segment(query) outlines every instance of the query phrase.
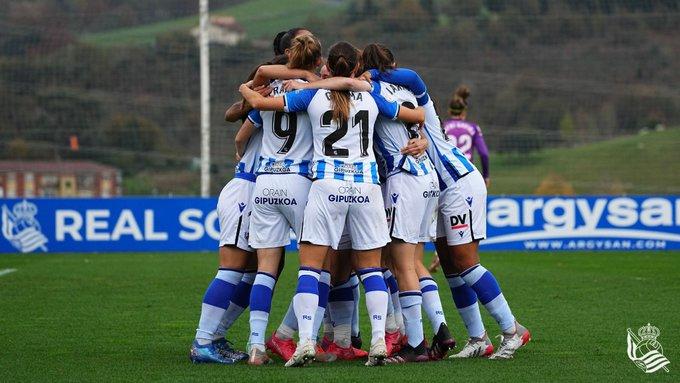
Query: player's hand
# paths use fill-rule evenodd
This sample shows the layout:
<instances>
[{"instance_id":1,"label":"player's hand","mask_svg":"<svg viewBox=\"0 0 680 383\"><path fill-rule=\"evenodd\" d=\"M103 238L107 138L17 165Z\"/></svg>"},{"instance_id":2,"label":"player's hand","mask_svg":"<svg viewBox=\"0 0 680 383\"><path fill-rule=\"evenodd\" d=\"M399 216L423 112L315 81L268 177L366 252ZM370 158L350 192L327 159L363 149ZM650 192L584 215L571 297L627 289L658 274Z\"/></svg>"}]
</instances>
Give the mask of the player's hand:
<instances>
[{"instance_id":1,"label":"player's hand","mask_svg":"<svg viewBox=\"0 0 680 383\"><path fill-rule=\"evenodd\" d=\"M303 83L293 80L287 80L283 82L284 90L284 91L288 92L294 90L303 89Z\"/></svg>"},{"instance_id":2,"label":"player's hand","mask_svg":"<svg viewBox=\"0 0 680 383\"><path fill-rule=\"evenodd\" d=\"M410 155L416 157L418 157L424 154L429 145L427 139L423 138L417 138L415 139L410 139L405 147L404 147L399 151L405 155Z\"/></svg>"},{"instance_id":3,"label":"player's hand","mask_svg":"<svg viewBox=\"0 0 680 383\"><path fill-rule=\"evenodd\" d=\"M264 97L267 97L272 92L272 88L267 85L263 85L252 89L257 92Z\"/></svg>"},{"instance_id":4,"label":"player's hand","mask_svg":"<svg viewBox=\"0 0 680 383\"><path fill-rule=\"evenodd\" d=\"M317 75L311 72L310 72L305 76L305 80L309 82L313 82L318 81L322 78Z\"/></svg>"},{"instance_id":5,"label":"player's hand","mask_svg":"<svg viewBox=\"0 0 680 383\"><path fill-rule=\"evenodd\" d=\"M250 85L249 87L248 83L244 83L239 86L239 92L242 94L246 93L251 90ZM248 82L251 84L252 86L252 82Z\"/></svg>"},{"instance_id":6,"label":"player's hand","mask_svg":"<svg viewBox=\"0 0 680 383\"><path fill-rule=\"evenodd\" d=\"M484 179L485 183L487 188L489 188L491 183L490 178L489 179L488 177Z\"/></svg>"},{"instance_id":7,"label":"player's hand","mask_svg":"<svg viewBox=\"0 0 680 383\"><path fill-rule=\"evenodd\" d=\"M371 75L369 71L365 71L365 72L361 74L358 78L365 81L370 82L371 80Z\"/></svg>"}]
</instances>

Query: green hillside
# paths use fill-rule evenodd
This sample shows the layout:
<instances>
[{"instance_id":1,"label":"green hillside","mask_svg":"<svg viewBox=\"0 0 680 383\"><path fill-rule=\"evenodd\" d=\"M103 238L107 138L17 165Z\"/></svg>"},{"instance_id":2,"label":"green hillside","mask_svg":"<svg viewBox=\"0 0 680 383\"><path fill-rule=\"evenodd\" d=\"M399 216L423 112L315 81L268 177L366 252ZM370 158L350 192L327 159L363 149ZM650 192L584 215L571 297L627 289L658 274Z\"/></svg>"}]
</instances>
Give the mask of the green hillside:
<instances>
[{"instance_id":1,"label":"green hillside","mask_svg":"<svg viewBox=\"0 0 680 383\"><path fill-rule=\"evenodd\" d=\"M270 37L278 31L289 29L291 26L302 25L311 14L323 14L338 7L327 0L305 0L289 1L267 0L254 0L233 6L211 11L211 15L229 15L235 17L245 29L249 38ZM152 44L158 34L175 31L188 30L198 25L198 16L191 16L129 28L121 28L103 32L87 34L81 36L82 41L103 46L145 44Z\"/></svg>"},{"instance_id":2,"label":"green hillside","mask_svg":"<svg viewBox=\"0 0 680 383\"><path fill-rule=\"evenodd\" d=\"M527 156L507 155L491 155L491 175L492 183L489 189L489 194L524 194L536 192L542 181L554 180L553 184L563 181L572 187L575 193L591 193L595 194L620 193L632 194L641 193L680 193L680 151L676 145L680 140L680 128L675 128L662 131L653 131L633 136L626 136L573 148L548 149Z\"/></svg>"}]
</instances>

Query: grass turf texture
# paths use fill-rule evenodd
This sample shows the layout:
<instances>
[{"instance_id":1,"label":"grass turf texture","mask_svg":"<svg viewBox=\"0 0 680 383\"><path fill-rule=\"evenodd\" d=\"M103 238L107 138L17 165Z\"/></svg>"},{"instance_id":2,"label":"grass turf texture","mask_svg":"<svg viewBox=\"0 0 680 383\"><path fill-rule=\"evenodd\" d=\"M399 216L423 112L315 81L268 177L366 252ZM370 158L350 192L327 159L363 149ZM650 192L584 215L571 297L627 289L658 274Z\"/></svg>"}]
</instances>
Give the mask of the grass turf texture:
<instances>
[{"instance_id":1,"label":"grass turf texture","mask_svg":"<svg viewBox=\"0 0 680 383\"><path fill-rule=\"evenodd\" d=\"M680 252L574 253L484 253L483 262L497 276L518 319L532 330L534 340L511 361L456 360L376 368L363 367L363 362L343 362L313 365L302 369L284 369L281 361L266 367L203 365L191 365L186 355L197 324L202 293L214 275L216 254L204 253L142 254L123 253L113 254L0 255L0 269L17 268L16 272L0 277L0 345L0 381L325 381L329 382L372 381L508 381L639 381L652 378L656 381L677 380L680 357L679 286ZM648 377L626 357L626 328L637 329L648 322L661 329L660 341L670 362L670 373L660 372ZM296 254L289 254L286 268L275 293L269 332L278 325L293 293L297 263ZM442 272L436 274L447 318L459 343L464 342L464 330L452 303ZM228 335L242 350L247 339L248 323L246 311ZM365 345L369 342L369 324L363 300L361 322ZM484 319L491 336L499 332L494 322L485 314ZM428 320L424 318L426 337L431 338Z\"/></svg>"}]
</instances>

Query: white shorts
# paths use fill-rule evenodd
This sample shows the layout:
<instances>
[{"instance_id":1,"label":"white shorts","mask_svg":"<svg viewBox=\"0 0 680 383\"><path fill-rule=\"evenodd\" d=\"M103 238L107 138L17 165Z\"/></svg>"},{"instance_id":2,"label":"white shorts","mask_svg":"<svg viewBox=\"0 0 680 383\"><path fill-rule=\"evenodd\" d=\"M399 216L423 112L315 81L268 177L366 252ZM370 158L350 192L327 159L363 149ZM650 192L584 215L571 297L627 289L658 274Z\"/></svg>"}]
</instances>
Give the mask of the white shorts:
<instances>
[{"instance_id":1,"label":"white shorts","mask_svg":"<svg viewBox=\"0 0 680 383\"><path fill-rule=\"evenodd\" d=\"M486 238L486 213L487 191L484 181L480 173L475 171L458 180L455 185L441 192L439 200L439 209L437 229L437 238L447 237L447 243L451 246L465 244Z\"/></svg>"},{"instance_id":2,"label":"white shorts","mask_svg":"<svg viewBox=\"0 0 680 383\"><path fill-rule=\"evenodd\" d=\"M248 245L249 227L249 223L251 211L251 199L253 191L255 187L255 182L239 178L234 178L225 185L219 196L217 206L217 210L220 226L220 234L219 245L220 247L229 245L234 246L246 251L252 252L254 250Z\"/></svg>"},{"instance_id":3,"label":"white shorts","mask_svg":"<svg viewBox=\"0 0 680 383\"><path fill-rule=\"evenodd\" d=\"M429 242L431 237L431 228L438 202L439 188L436 175L430 174L418 177L404 171L393 175L387 179L384 200L390 237L400 239L408 243L416 244L420 242Z\"/></svg>"},{"instance_id":4,"label":"white shorts","mask_svg":"<svg viewBox=\"0 0 680 383\"><path fill-rule=\"evenodd\" d=\"M309 199L305 211L301 240L312 244L330 246L337 250L339 246L346 222L353 249L358 250L367 250L381 248L389 242L389 238L383 201L379 185L331 179L322 179L313 182L309 194Z\"/></svg>"},{"instance_id":5,"label":"white shorts","mask_svg":"<svg viewBox=\"0 0 680 383\"><path fill-rule=\"evenodd\" d=\"M258 176L253 195L252 204L252 214L250 220L250 237L249 242L250 246L256 249L282 247L290 244L290 234L291 228L299 239L299 236L310 187L312 182L308 178L295 174L263 174Z\"/></svg>"}]
</instances>

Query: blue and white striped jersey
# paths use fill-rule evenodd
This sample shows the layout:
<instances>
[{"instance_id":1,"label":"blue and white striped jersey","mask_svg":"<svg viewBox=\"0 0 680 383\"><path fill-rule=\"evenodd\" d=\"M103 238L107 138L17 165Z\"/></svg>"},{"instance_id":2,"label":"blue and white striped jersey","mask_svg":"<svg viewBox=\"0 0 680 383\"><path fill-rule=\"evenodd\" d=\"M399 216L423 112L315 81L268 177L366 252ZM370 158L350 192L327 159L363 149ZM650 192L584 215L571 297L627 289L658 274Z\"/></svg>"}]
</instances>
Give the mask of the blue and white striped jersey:
<instances>
[{"instance_id":1,"label":"blue and white striped jersey","mask_svg":"<svg viewBox=\"0 0 680 383\"><path fill-rule=\"evenodd\" d=\"M245 148L244 153L240 161L237 163L235 171L235 177L244 179L255 182L256 178L256 172L259 161L262 138L262 129L257 129L251 136Z\"/></svg>"},{"instance_id":2,"label":"blue and white striped jersey","mask_svg":"<svg viewBox=\"0 0 680 383\"><path fill-rule=\"evenodd\" d=\"M304 111L293 113L254 110L249 113L249 118L255 126L262 129L263 135L257 174L298 174L310 178L310 166L313 156L313 135L308 114ZM280 96L284 94L282 81L276 80L269 85L273 88L271 96Z\"/></svg>"},{"instance_id":3,"label":"blue and white striped jersey","mask_svg":"<svg viewBox=\"0 0 680 383\"><path fill-rule=\"evenodd\" d=\"M403 86L415 94L419 106L423 106L425 113L425 132L429 141L427 152L433 163L439 177L441 191L452 185L459 179L469 173L478 170L450 140L442 129L440 120L435 109L433 102L429 96L424 82L416 72L406 68L398 68L384 72L380 72L374 69L370 70L372 79L376 81L382 81Z\"/></svg>"},{"instance_id":4,"label":"blue and white striped jersey","mask_svg":"<svg viewBox=\"0 0 680 383\"><path fill-rule=\"evenodd\" d=\"M417 124L410 124L395 120L390 120L380 116L376 122L376 129L375 146L377 154L384 158L387 177L402 171L418 176L429 174L435 169L426 152L418 157L401 155L400 149L407 145L410 139L420 138L419 128ZM412 92L402 86L383 82L377 83L373 82L374 86L380 87L377 90L385 99L396 102L403 106L415 109L417 102L416 98Z\"/></svg>"},{"instance_id":5,"label":"blue and white striped jersey","mask_svg":"<svg viewBox=\"0 0 680 383\"><path fill-rule=\"evenodd\" d=\"M394 119L398 115L399 105L395 102L389 102L376 92L350 92L351 104L348 121L341 124L331 118L333 114L330 99L331 91L323 89L304 89L284 94L285 112L292 112L307 111L312 125L314 141L314 151L312 173L314 179L323 179L328 178L342 180L379 184L378 168L373 150L373 139L375 122L379 114Z\"/></svg>"}]
</instances>

